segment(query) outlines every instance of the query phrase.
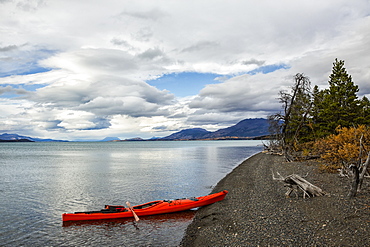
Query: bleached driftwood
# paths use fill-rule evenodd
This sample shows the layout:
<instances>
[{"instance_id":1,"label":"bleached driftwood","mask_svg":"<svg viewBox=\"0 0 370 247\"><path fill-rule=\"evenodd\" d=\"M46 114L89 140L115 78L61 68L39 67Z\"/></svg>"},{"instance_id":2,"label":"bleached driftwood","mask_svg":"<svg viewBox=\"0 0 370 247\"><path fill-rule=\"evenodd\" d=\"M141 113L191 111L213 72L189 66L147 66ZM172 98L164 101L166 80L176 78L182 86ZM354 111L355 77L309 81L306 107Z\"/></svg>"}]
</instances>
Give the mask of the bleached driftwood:
<instances>
[{"instance_id":1,"label":"bleached driftwood","mask_svg":"<svg viewBox=\"0 0 370 247\"><path fill-rule=\"evenodd\" d=\"M297 193L299 189L303 192L303 196L305 199L306 195L308 197L321 196L325 195L325 192L320 188L312 184L300 176L296 174L292 174L284 178L284 177L277 172L278 177L277 178L275 177L273 172L272 171L273 180L283 181L288 188L288 190L285 194L286 196L290 196L290 195L293 191Z\"/></svg>"}]
</instances>

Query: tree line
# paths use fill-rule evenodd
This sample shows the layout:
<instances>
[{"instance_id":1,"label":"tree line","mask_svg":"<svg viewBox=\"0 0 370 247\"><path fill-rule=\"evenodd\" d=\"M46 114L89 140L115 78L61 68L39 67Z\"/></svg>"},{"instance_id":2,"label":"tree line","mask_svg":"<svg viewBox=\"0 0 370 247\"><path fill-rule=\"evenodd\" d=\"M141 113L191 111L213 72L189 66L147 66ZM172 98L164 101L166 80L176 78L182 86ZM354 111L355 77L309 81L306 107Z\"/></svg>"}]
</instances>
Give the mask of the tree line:
<instances>
[{"instance_id":1,"label":"tree line","mask_svg":"<svg viewBox=\"0 0 370 247\"><path fill-rule=\"evenodd\" d=\"M353 82L352 78L345 69L343 60L335 59L328 83L330 87L320 90L316 84L312 89L310 79L302 73L294 75L294 83L289 92L285 91L279 91L279 100L282 105L282 111L267 117L270 123L269 130L274 137L267 148L274 152L282 153L288 161L313 158L321 158L321 168L330 172L339 172L344 176L353 175L353 180L349 196L353 198L360 189L362 182L370 166L370 100L364 96L360 99L357 94L360 88Z\"/></svg>"},{"instance_id":2,"label":"tree line","mask_svg":"<svg viewBox=\"0 0 370 247\"><path fill-rule=\"evenodd\" d=\"M359 133L356 140L352 140L352 144L358 147L357 153L351 154L358 157L361 148L362 156L367 155L369 144L368 136L370 121L370 100L366 97L358 98L359 87L353 82L352 78L345 69L343 60L335 59L330 76L328 81L329 87L325 89L320 89L316 84L312 89L310 79L302 73L299 73L294 76L294 83L289 92L285 91L279 91L279 100L282 105L282 111L268 117L270 124L270 133L276 137L270 144L270 149L279 149L284 155L287 161L291 161L303 156L321 156L329 150L322 150L329 139L341 133L352 131ZM337 152L340 148L340 144L336 141L337 149L329 152ZM362 135L361 146L359 146Z\"/></svg>"}]
</instances>

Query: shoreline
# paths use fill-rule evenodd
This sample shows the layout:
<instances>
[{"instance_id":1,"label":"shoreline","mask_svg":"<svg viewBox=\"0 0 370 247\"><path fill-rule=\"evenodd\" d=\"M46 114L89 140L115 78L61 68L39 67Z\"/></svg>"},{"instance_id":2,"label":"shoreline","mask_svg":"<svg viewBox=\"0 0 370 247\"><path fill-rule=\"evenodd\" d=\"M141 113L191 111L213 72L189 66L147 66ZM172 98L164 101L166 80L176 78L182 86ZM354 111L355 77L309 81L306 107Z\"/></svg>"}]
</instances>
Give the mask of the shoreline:
<instances>
[{"instance_id":1,"label":"shoreline","mask_svg":"<svg viewBox=\"0 0 370 247\"><path fill-rule=\"evenodd\" d=\"M346 178L341 178L336 174L320 173L315 162L311 161L286 163L282 156L275 156L263 153L259 153L250 157L239 165L222 179L213 189L212 193L228 189L228 194L224 200L202 208L198 210L192 222L188 227L182 240L180 246L184 247L191 246L314 246L370 246L368 235L370 231L370 182L368 178L364 180L363 188L356 198L351 199L347 198L350 184L350 180ZM303 176L308 173L307 180L323 189L327 194L326 196L310 198L295 197L285 198L286 189L281 182L272 179L272 170L286 176L295 173Z\"/></svg>"}]
</instances>

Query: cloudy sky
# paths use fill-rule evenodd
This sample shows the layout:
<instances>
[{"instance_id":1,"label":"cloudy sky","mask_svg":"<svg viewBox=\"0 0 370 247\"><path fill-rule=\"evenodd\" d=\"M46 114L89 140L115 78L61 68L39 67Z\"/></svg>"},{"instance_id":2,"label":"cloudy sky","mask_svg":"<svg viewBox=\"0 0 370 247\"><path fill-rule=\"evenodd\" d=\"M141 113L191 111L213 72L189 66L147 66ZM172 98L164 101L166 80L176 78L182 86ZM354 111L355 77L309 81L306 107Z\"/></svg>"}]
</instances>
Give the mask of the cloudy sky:
<instances>
[{"instance_id":1,"label":"cloudy sky","mask_svg":"<svg viewBox=\"0 0 370 247\"><path fill-rule=\"evenodd\" d=\"M112 136L121 138L165 136L185 128L201 127L211 131L230 126L245 118L265 117L281 110L277 99L278 91L291 87L295 73L303 73L311 79L312 84L326 87L334 58L344 60L346 69L360 88L359 96L370 95L370 0L281 0L277 1L259 0L85 0L0 0L0 133L16 133L35 137L71 140L92 140Z\"/></svg>"}]
</instances>

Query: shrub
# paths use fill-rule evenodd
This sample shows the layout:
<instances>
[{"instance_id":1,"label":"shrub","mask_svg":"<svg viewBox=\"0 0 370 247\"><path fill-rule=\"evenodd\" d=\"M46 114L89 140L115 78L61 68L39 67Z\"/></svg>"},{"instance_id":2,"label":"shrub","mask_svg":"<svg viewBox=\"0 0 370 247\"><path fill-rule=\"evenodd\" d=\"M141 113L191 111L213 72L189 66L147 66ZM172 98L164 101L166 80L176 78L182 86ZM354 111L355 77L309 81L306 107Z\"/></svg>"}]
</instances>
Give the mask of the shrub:
<instances>
[{"instance_id":1,"label":"shrub","mask_svg":"<svg viewBox=\"0 0 370 247\"><path fill-rule=\"evenodd\" d=\"M330 172L334 172L341 168L347 168L351 164L356 164L359 162L364 162L367 156L367 152L369 151L370 147L370 129L364 125L359 125L361 126L348 128L346 127L337 127L336 130L337 134L333 134L325 138L318 140L315 144L315 151L323 160L322 168Z\"/></svg>"}]
</instances>

